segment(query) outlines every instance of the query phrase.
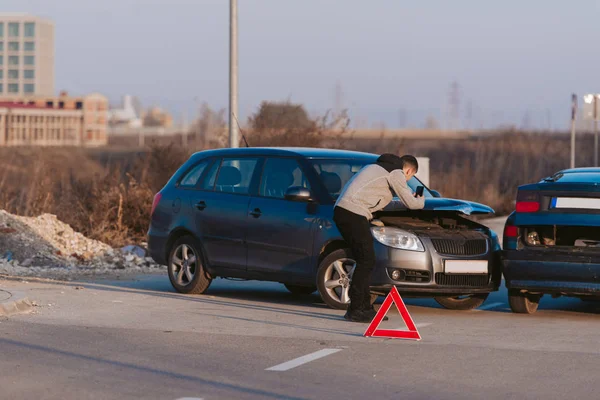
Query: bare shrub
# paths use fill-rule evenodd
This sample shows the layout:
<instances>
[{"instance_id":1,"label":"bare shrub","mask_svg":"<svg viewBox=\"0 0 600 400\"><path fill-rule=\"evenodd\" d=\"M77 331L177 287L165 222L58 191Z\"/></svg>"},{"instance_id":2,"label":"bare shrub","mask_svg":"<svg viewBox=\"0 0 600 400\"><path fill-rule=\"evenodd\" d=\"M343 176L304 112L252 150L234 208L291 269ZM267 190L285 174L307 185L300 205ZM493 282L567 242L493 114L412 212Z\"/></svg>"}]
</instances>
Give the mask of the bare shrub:
<instances>
[{"instance_id":1,"label":"bare shrub","mask_svg":"<svg viewBox=\"0 0 600 400\"><path fill-rule=\"evenodd\" d=\"M323 147L326 143L330 147L342 147L342 137L348 131L349 120L345 111L334 117L328 112L323 116L311 119L302 105L285 102L278 103L274 102L263 102L257 112L248 119L249 132L247 132L249 144L254 147Z\"/></svg>"}]
</instances>

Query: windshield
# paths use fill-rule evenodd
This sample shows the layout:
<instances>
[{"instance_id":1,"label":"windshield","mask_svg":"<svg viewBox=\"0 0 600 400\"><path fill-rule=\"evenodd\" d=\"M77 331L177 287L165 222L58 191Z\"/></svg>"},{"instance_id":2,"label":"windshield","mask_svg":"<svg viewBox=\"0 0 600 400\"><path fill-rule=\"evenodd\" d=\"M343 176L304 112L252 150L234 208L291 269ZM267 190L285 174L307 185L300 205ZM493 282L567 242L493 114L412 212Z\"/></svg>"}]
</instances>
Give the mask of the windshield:
<instances>
[{"instance_id":1,"label":"windshield","mask_svg":"<svg viewBox=\"0 0 600 400\"><path fill-rule=\"evenodd\" d=\"M325 159L323 160L310 160L317 173L321 176L322 180L333 200L336 201L344 187L355 174L366 165L373 164L367 160L345 159ZM417 186L424 186L415 176L408 181L408 185L415 193ZM426 187L424 193L424 198L432 198L433 196ZM396 201L399 198L395 197Z\"/></svg>"}]
</instances>

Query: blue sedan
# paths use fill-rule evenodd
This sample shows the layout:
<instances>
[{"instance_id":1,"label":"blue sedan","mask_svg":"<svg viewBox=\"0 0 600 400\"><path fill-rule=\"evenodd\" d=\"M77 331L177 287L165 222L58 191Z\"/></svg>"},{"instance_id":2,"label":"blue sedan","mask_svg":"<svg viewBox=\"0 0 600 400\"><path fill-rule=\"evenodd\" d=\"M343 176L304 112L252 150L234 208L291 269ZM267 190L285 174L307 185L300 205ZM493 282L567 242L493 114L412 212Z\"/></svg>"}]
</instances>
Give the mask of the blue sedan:
<instances>
[{"instance_id":1,"label":"blue sedan","mask_svg":"<svg viewBox=\"0 0 600 400\"><path fill-rule=\"evenodd\" d=\"M536 311L540 300L543 295L579 297L584 300L600 300L600 168L580 168L561 171L537 183L519 187L515 211L509 216L504 231L503 271L509 293L509 305L514 312L531 314Z\"/></svg>"}]
</instances>

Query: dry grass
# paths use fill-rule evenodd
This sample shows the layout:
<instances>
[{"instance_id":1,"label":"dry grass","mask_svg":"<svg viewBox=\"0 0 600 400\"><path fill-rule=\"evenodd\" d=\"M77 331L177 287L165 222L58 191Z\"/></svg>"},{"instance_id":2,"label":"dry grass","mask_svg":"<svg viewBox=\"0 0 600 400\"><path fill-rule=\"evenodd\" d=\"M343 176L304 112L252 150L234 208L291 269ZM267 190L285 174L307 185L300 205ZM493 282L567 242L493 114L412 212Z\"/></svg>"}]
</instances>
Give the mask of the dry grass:
<instances>
[{"instance_id":1,"label":"dry grass","mask_svg":"<svg viewBox=\"0 0 600 400\"><path fill-rule=\"evenodd\" d=\"M182 149L169 146L153 148L144 153L120 153L116 158L109 152L103 154L77 149L26 148L0 149L0 208L16 214L30 216L49 212L88 236L117 246L132 242L143 241L147 230L152 197L187 157L188 153Z\"/></svg>"}]
</instances>

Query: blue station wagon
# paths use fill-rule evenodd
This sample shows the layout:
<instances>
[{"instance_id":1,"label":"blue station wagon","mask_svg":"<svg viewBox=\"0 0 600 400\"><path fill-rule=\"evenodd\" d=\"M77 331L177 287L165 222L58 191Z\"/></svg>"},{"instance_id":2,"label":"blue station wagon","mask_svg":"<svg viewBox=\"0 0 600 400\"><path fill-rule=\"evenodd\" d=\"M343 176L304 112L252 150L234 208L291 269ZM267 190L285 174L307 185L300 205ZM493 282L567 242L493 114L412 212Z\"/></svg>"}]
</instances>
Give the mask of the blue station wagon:
<instances>
[{"instance_id":1,"label":"blue station wagon","mask_svg":"<svg viewBox=\"0 0 600 400\"><path fill-rule=\"evenodd\" d=\"M278 148L244 148L205 151L194 154L172 177L154 199L148 236L149 250L155 261L168 265L168 274L173 287L181 293L203 294L216 277L281 282L293 294L308 294L318 290L324 302L334 308L345 309L349 302L349 288L355 263L352 254L333 222L333 207L344 185L363 167L376 161L378 155L356 152L320 149ZM501 280L500 248L497 236L489 229L473 220L469 215L494 213L491 208L472 202L442 198L437 192L425 188L425 210L409 211L398 200L376 215L372 229L378 263L371 282L372 300L387 293L394 285L405 295L434 297L444 307L452 309L472 309L482 304L490 292L497 290ZM423 185L416 177L408 182L413 190Z\"/></svg>"}]
</instances>

